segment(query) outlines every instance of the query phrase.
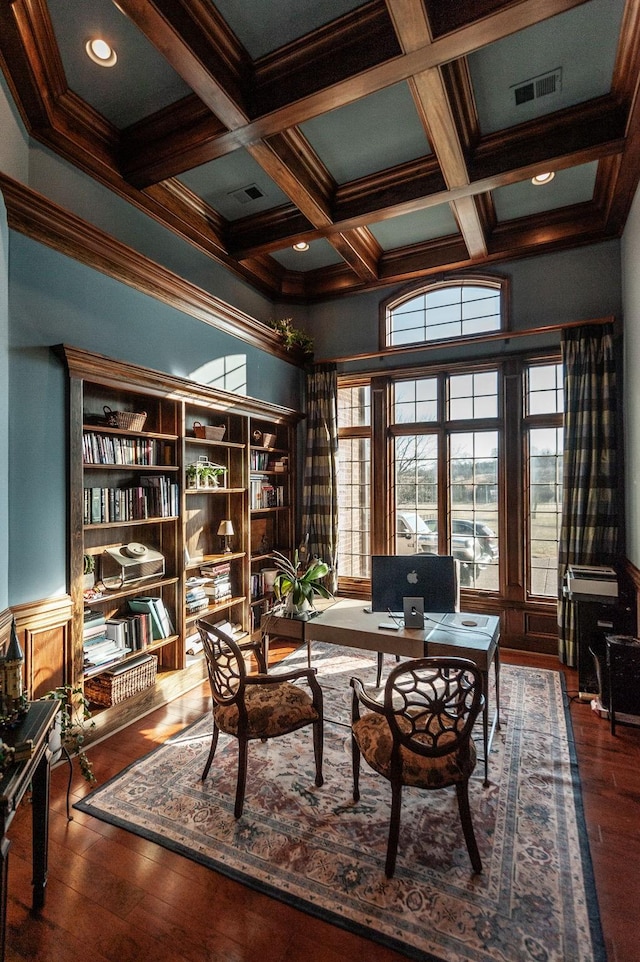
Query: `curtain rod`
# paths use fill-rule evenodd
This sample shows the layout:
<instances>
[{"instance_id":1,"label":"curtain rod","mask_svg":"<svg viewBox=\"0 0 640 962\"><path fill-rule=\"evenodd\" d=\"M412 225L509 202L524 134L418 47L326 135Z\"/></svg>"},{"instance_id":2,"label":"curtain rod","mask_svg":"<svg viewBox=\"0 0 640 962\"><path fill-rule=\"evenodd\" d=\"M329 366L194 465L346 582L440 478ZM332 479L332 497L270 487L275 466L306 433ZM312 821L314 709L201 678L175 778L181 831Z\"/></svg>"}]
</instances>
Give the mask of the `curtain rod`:
<instances>
[{"instance_id":1,"label":"curtain rod","mask_svg":"<svg viewBox=\"0 0 640 962\"><path fill-rule=\"evenodd\" d=\"M600 325L613 323L614 319L612 315L595 319L566 322L548 325L532 329L512 331L500 331L465 339L464 343L481 343L530 336L536 336L576 327ZM369 352L341 357L327 357L313 362L317 364L326 363L344 363L355 361L399 356L409 354L427 352L453 346L459 346L461 342L454 340L449 340L420 345L416 345L382 351Z\"/></svg>"}]
</instances>

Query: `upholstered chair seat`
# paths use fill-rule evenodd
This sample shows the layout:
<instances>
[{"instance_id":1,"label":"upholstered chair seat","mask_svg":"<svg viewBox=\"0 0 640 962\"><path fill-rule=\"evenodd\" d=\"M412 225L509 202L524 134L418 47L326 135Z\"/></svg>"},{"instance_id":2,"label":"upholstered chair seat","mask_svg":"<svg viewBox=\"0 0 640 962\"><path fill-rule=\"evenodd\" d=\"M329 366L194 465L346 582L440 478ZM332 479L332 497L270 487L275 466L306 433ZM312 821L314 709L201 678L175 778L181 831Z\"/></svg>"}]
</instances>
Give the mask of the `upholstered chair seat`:
<instances>
[{"instance_id":1,"label":"upholstered chair seat","mask_svg":"<svg viewBox=\"0 0 640 962\"><path fill-rule=\"evenodd\" d=\"M426 789L446 787L469 778L476 766L477 758L475 743L471 739L467 749L457 748L452 753L433 757L419 755L401 746L402 781L404 785ZM361 718L353 727L353 733L363 757L372 769L387 779L391 779L391 760L393 748L393 736L386 717L371 713ZM455 737L453 733L442 739L442 744L455 741Z\"/></svg>"},{"instance_id":2,"label":"upholstered chair seat","mask_svg":"<svg viewBox=\"0 0 640 962\"><path fill-rule=\"evenodd\" d=\"M320 717L309 694L302 688L287 682L269 687L248 687L245 694L246 722L246 736L251 739L266 739L284 734L303 726L318 721ZM213 709L214 718L221 731L237 737L239 728L239 713L237 705L234 703L229 705L216 705Z\"/></svg>"}]
</instances>

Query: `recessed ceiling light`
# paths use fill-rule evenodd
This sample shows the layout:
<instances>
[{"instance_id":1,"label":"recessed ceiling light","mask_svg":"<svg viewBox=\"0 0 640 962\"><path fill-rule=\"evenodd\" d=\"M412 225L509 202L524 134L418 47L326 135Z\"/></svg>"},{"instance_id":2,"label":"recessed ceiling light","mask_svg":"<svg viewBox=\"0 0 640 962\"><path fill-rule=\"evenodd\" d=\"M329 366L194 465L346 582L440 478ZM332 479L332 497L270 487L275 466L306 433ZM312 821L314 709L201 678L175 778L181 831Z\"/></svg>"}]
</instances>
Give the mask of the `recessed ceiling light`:
<instances>
[{"instance_id":1,"label":"recessed ceiling light","mask_svg":"<svg viewBox=\"0 0 640 962\"><path fill-rule=\"evenodd\" d=\"M293 245L293 249L298 252L304 252L309 250L309 244L303 241L302 242L298 242Z\"/></svg>"},{"instance_id":2,"label":"recessed ceiling light","mask_svg":"<svg viewBox=\"0 0 640 962\"><path fill-rule=\"evenodd\" d=\"M532 177L532 183L536 186L544 185L548 183L554 178L555 174L554 172L545 172Z\"/></svg>"},{"instance_id":3,"label":"recessed ceiling light","mask_svg":"<svg viewBox=\"0 0 640 962\"><path fill-rule=\"evenodd\" d=\"M107 42L100 38L96 38L88 41L85 46L86 53L93 62L101 66L107 67L111 67L115 65L117 61L117 55L115 51Z\"/></svg>"}]
</instances>

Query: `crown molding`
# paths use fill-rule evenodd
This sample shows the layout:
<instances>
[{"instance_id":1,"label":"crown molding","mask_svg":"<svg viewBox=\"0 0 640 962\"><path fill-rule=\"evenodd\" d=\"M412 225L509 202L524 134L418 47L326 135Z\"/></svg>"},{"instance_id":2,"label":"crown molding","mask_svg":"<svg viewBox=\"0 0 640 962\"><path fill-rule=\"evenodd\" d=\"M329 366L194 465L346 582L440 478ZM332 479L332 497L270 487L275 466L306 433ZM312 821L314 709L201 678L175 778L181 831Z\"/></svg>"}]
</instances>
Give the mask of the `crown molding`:
<instances>
[{"instance_id":1,"label":"crown molding","mask_svg":"<svg viewBox=\"0 0 640 962\"><path fill-rule=\"evenodd\" d=\"M283 349L279 335L268 326L184 279L98 228L57 205L42 195L0 172L0 189L5 199L9 227L137 290L161 301L252 346L299 366L303 364L302 353Z\"/></svg>"}]
</instances>

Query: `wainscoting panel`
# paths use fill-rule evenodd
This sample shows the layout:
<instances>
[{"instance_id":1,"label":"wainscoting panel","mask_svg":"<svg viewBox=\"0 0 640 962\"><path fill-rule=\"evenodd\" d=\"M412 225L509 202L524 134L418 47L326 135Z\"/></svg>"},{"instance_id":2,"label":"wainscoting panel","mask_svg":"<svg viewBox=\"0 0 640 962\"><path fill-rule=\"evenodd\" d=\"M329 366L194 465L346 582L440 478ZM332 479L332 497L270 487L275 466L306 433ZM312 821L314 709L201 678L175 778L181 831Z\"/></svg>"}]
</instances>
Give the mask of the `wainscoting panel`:
<instances>
[{"instance_id":1,"label":"wainscoting panel","mask_svg":"<svg viewBox=\"0 0 640 962\"><path fill-rule=\"evenodd\" d=\"M71 629L72 609L71 598L66 595L42 600L17 606L13 610L19 640L25 656L24 683L31 700L35 700L51 689L68 682L71 646Z\"/></svg>"}]
</instances>

